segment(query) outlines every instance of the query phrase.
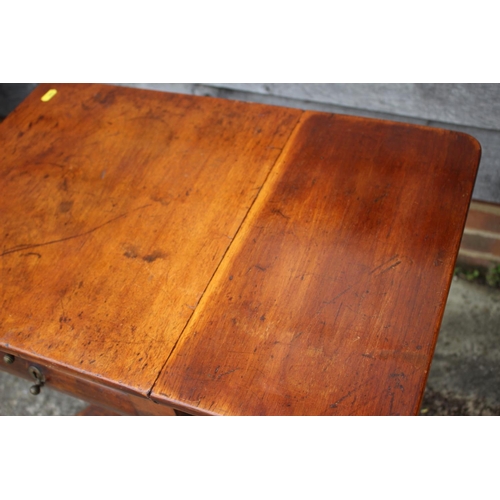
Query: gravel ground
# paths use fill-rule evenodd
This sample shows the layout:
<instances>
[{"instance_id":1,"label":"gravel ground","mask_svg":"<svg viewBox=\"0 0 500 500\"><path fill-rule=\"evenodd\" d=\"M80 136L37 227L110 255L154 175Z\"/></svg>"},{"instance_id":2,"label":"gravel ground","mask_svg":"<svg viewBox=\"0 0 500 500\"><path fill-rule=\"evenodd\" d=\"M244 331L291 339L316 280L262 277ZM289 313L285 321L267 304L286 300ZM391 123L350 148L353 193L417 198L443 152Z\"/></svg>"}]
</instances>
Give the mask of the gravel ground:
<instances>
[{"instance_id":1,"label":"gravel ground","mask_svg":"<svg viewBox=\"0 0 500 500\"><path fill-rule=\"evenodd\" d=\"M42 387L40 394L36 396L30 394L29 389L32 384L28 380L22 379L0 371L0 415L21 416L39 415L40 416L52 416L75 415L89 404L82 401L68 396L46 387Z\"/></svg>"}]
</instances>

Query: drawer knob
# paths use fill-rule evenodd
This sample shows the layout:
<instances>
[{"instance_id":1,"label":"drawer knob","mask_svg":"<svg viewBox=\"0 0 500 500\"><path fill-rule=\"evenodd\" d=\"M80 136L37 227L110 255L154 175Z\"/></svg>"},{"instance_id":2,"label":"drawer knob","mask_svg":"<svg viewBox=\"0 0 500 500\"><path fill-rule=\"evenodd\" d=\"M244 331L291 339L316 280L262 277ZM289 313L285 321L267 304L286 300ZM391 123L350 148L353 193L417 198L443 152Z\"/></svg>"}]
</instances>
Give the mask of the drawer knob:
<instances>
[{"instance_id":1,"label":"drawer knob","mask_svg":"<svg viewBox=\"0 0 500 500\"><path fill-rule=\"evenodd\" d=\"M41 385L34 385L30 387L30 393L34 395L38 395L40 392Z\"/></svg>"},{"instance_id":2,"label":"drawer knob","mask_svg":"<svg viewBox=\"0 0 500 500\"><path fill-rule=\"evenodd\" d=\"M10 364L14 363L15 359L15 357L13 355L9 354L5 354L3 357L3 359L6 364Z\"/></svg>"},{"instance_id":3,"label":"drawer knob","mask_svg":"<svg viewBox=\"0 0 500 500\"><path fill-rule=\"evenodd\" d=\"M44 376L38 368L34 366L30 366L28 369L29 374L34 378L36 382L35 385L31 386L30 389L30 393L34 395L38 395L45 381L45 377Z\"/></svg>"}]
</instances>

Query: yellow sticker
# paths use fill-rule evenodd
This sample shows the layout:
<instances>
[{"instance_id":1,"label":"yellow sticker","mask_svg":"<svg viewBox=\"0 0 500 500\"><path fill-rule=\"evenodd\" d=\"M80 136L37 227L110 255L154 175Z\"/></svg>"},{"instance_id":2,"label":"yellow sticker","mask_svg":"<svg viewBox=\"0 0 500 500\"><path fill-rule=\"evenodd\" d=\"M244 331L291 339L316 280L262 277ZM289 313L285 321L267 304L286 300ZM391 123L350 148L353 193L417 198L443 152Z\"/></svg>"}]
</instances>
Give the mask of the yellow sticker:
<instances>
[{"instance_id":1,"label":"yellow sticker","mask_svg":"<svg viewBox=\"0 0 500 500\"><path fill-rule=\"evenodd\" d=\"M41 98L41 99L43 102L47 102L51 99L57 94L57 90L55 89L51 89L45 93Z\"/></svg>"}]
</instances>

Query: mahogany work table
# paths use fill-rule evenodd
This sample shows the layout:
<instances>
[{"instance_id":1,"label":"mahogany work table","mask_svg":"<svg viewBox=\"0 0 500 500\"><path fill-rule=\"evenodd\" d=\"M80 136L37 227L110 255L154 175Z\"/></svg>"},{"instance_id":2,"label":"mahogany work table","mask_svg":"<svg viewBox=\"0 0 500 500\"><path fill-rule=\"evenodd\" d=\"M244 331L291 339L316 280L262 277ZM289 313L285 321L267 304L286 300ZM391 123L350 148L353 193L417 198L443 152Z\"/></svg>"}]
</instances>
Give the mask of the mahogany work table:
<instances>
[{"instance_id":1,"label":"mahogany work table","mask_svg":"<svg viewBox=\"0 0 500 500\"><path fill-rule=\"evenodd\" d=\"M210 98L100 85L40 85L0 126L1 303L0 328L0 368L31 380L34 394L46 385L123 414L249 415L414 415L418 412L441 322L480 157L480 144L470 136L456 132L394 122Z\"/></svg>"}]
</instances>

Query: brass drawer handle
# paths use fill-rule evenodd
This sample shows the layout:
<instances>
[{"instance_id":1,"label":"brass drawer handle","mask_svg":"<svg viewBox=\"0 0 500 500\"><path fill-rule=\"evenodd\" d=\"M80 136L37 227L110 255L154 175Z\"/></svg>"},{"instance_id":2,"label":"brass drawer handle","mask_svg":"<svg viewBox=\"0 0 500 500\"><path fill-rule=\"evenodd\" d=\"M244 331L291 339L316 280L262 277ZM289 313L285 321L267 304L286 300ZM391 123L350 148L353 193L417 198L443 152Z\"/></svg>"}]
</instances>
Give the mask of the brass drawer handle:
<instances>
[{"instance_id":1,"label":"brass drawer handle","mask_svg":"<svg viewBox=\"0 0 500 500\"><path fill-rule=\"evenodd\" d=\"M38 368L34 366L30 366L28 369L28 373L34 378L36 382L35 385L31 386L30 389L30 393L34 395L38 395L40 392L41 388L44 384L45 382L45 378L44 376Z\"/></svg>"}]
</instances>

